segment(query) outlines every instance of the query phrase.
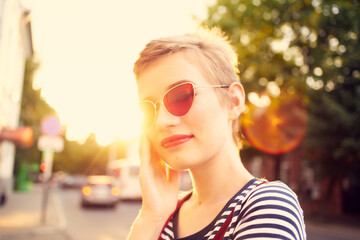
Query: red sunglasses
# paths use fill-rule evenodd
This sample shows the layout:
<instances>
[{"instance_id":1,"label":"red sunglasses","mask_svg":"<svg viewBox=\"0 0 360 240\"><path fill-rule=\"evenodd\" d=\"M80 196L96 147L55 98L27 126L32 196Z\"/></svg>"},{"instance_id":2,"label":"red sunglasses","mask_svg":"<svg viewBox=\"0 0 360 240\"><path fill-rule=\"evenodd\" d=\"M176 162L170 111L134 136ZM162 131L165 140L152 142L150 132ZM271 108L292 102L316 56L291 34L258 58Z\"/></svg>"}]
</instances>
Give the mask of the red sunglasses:
<instances>
[{"instance_id":1,"label":"red sunglasses","mask_svg":"<svg viewBox=\"0 0 360 240\"><path fill-rule=\"evenodd\" d=\"M142 126L146 129L152 126L156 116L157 111L159 110L160 104L162 102L166 109L168 113L174 116L184 116L190 109L194 100L195 94L196 94L195 90L198 88L228 88L230 85L203 85L197 86L191 83L185 82L187 83L182 83L173 87L166 92L162 99L159 100L155 103L149 100L143 100L139 102L139 107L143 114Z\"/></svg>"}]
</instances>

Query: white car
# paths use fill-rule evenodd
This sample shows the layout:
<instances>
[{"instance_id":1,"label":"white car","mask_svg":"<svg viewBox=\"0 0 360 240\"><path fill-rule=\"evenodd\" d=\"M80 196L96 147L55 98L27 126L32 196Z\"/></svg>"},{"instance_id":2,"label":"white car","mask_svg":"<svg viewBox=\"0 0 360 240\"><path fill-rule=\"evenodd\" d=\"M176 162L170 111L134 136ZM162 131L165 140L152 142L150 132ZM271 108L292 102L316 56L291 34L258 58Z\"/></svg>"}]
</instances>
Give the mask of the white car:
<instances>
[{"instance_id":1,"label":"white car","mask_svg":"<svg viewBox=\"0 0 360 240\"><path fill-rule=\"evenodd\" d=\"M111 161L108 163L107 170L108 175L113 176L121 191L120 196L120 200L141 200L142 198L140 185L139 180L140 161L136 159L132 159L128 158L129 159L120 159ZM180 172L179 185L181 191L188 191L192 189L192 181L190 176L189 171L185 170Z\"/></svg>"},{"instance_id":2,"label":"white car","mask_svg":"<svg viewBox=\"0 0 360 240\"><path fill-rule=\"evenodd\" d=\"M82 207L93 206L104 206L115 207L119 201L120 190L114 183L113 177L104 175L92 175L87 178L86 184L82 187L81 192L81 203Z\"/></svg>"}]
</instances>

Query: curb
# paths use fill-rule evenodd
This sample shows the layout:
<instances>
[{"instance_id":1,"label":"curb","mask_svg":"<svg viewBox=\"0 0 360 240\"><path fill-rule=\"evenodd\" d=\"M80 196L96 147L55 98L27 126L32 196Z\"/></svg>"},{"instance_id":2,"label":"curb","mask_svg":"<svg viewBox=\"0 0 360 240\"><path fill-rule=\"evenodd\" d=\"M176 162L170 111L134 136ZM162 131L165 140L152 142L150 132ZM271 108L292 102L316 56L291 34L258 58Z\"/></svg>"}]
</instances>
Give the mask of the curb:
<instances>
[{"instance_id":1,"label":"curb","mask_svg":"<svg viewBox=\"0 0 360 240\"><path fill-rule=\"evenodd\" d=\"M0 240L15 239L15 238L24 237L23 239L29 239L26 237L30 236L43 235L55 234L59 233L64 234L67 227L67 222L62 204L58 193L56 187L51 189L51 194L49 194L49 199L47 209L47 215L52 217L51 225L47 225L41 226L43 225L26 226L22 228L18 227L10 228L0 232ZM70 236L66 238L71 239ZM40 213L41 209L39 212Z\"/></svg>"}]
</instances>

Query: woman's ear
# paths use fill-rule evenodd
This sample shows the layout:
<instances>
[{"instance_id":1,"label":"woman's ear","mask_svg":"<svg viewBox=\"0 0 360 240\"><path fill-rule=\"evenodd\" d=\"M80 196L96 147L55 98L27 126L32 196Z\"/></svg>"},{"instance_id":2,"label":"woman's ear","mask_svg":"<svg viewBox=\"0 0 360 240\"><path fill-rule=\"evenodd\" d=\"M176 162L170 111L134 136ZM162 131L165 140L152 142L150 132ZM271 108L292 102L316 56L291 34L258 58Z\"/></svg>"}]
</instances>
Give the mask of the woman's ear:
<instances>
[{"instance_id":1,"label":"woman's ear","mask_svg":"<svg viewBox=\"0 0 360 240\"><path fill-rule=\"evenodd\" d=\"M240 115L244 108L245 102L245 95L243 87L239 82L235 82L230 85L228 90L231 96L231 104L229 110L229 119L234 120L232 119L237 119Z\"/></svg>"}]
</instances>

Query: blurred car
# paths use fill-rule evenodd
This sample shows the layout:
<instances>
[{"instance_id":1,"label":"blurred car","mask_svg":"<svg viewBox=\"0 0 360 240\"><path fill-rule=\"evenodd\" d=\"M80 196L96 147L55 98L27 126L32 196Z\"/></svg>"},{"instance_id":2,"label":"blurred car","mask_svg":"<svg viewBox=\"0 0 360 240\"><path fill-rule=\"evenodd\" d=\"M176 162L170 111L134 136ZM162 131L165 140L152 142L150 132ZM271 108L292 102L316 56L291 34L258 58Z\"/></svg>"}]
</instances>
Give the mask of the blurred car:
<instances>
[{"instance_id":1,"label":"blurred car","mask_svg":"<svg viewBox=\"0 0 360 240\"><path fill-rule=\"evenodd\" d=\"M87 177L87 181L85 185L81 188L81 207L96 206L104 206L115 207L119 200L120 194L120 188L115 185L114 178L110 176L104 175L93 175Z\"/></svg>"}]
</instances>

